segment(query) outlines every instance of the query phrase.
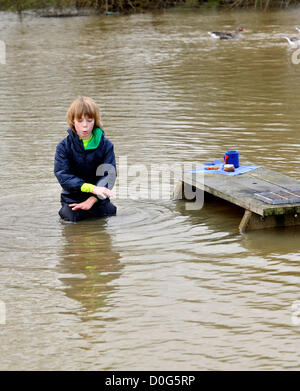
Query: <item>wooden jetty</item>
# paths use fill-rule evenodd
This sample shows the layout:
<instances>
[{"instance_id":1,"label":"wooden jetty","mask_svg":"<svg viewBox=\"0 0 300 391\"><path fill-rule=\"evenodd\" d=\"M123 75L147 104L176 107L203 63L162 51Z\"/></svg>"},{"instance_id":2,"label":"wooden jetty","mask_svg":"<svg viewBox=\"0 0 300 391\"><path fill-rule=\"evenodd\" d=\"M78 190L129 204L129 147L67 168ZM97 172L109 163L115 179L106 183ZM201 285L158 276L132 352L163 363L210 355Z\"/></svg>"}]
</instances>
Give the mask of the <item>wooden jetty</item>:
<instances>
[{"instance_id":1,"label":"wooden jetty","mask_svg":"<svg viewBox=\"0 0 300 391\"><path fill-rule=\"evenodd\" d=\"M288 176L269 169L264 167L260 167L244 174L232 176L215 173L207 172L198 175L193 172L184 172L178 182L174 194L175 199L184 198L184 187L187 185L211 194L216 197L223 199L244 209L244 214L240 223L239 228L240 233L250 230L254 230L282 226L300 225L300 182ZM274 201L268 200L270 193L276 196ZM282 199L282 195L289 195L286 202ZM281 199L278 204L272 204L277 198Z\"/></svg>"}]
</instances>

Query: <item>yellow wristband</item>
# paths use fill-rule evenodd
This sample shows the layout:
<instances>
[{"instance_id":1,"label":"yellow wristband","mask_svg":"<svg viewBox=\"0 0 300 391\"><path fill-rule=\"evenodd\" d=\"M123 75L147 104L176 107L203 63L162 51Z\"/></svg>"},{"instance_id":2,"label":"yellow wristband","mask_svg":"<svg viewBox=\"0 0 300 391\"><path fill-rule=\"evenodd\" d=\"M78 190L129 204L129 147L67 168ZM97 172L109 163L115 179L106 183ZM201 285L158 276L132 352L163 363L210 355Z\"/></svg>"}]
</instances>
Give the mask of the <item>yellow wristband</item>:
<instances>
[{"instance_id":1,"label":"yellow wristband","mask_svg":"<svg viewBox=\"0 0 300 391\"><path fill-rule=\"evenodd\" d=\"M87 183L84 183L81 187L81 191L84 192L88 192L86 193L90 192L90 194L93 190L95 186L95 185Z\"/></svg>"}]
</instances>

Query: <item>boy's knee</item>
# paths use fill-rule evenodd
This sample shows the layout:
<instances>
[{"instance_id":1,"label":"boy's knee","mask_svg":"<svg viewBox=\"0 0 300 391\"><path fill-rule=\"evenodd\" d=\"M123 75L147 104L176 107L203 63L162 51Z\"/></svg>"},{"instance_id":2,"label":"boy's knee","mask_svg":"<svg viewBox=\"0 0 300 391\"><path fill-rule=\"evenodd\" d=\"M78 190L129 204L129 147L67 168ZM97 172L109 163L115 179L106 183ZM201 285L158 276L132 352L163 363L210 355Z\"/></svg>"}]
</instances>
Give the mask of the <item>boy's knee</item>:
<instances>
[{"instance_id":1,"label":"boy's knee","mask_svg":"<svg viewBox=\"0 0 300 391\"><path fill-rule=\"evenodd\" d=\"M110 201L106 207L106 211L107 215L116 215L116 213L117 209L115 205L113 205Z\"/></svg>"},{"instance_id":2,"label":"boy's knee","mask_svg":"<svg viewBox=\"0 0 300 391\"><path fill-rule=\"evenodd\" d=\"M117 209L115 205L114 205L109 201L103 205L100 209L103 216L109 216L116 215L116 213Z\"/></svg>"},{"instance_id":3,"label":"boy's knee","mask_svg":"<svg viewBox=\"0 0 300 391\"><path fill-rule=\"evenodd\" d=\"M75 222L82 220L83 218L81 215L80 210L74 211L67 205L63 205L61 209L59 210L59 214L61 218L68 221Z\"/></svg>"},{"instance_id":4,"label":"boy's knee","mask_svg":"<svg viewBox=\"0 0 300 391\"><path fill-rule=\"evenodd\" d=\"M98 217L104 217L116 215L116 211L117 209L108 199L106 202L97 204L97 202L94 206L90 211L91 216Z\"/></svg>"}]
</instances>

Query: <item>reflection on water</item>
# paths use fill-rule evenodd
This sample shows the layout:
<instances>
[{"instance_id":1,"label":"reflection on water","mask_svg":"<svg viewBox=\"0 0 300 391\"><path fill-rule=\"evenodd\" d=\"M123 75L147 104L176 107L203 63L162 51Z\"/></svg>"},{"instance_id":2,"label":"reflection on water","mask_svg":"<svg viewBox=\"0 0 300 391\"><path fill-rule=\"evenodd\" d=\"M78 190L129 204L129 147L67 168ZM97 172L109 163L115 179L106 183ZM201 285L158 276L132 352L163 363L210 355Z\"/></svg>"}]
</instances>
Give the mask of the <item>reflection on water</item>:
<instances>
[{"instance_id":1,"label":"reflection on water","mask_svg":"<svg viewBox=\"0 0 300 391\"><path fill-rule=\"evenodd\" d=\"M63 275L60 279L64 283L66 295L70 298L79 301L82 306L80 316L82 320L88 320L92 318L96 318L97 314L101 318L100 313L106 312L106 306L110 293L114 291L114 280L118 278L121 272L122 267L119 260L119 256L118 252L112 250L111 238L105 229L100 226L98 230L90 221L85 221L80 224L63 223L62 235L65 241L65 243L60 255L60 262L58 268L59 273Z\"/></svg>"},{"instance_id":2,"label":"reflection on water","mask_svg":"<svg viewBox=\"0 0 300 391\"><path fill-rule=\"evenodd\" d=\"M267 253L276 256L281 257L279 256L285 257L287 256L292 260L296 255L296 259L299 253L299 236L300 232L299 227L295 226L296 227L281 227L277 229L269 229L259 235L257 232L250 232L242 237L242 245L250 251L263 256ZM280 246L277 246L276 243L280 243Z\"/></svg>"},{"instance_id":3,"label":"reflection on water","mask_svg":"<svg viewBox=\"0 0 300 391\"><path fill-rule=\"evenodd\" d=\"M251 161L299 179L299 146L299 66L291 62L292 51L283 36L294 33L300 17L300 10L257 12L248 10L225 12L197 10L171 11L116 17L38 18L27 16L20 20L13 14L0 12L0 39L6 43L6 65L0 64L0 155L2 187L0 197L0 298L7 306L7 322L0 330L0 341L2 349L0 369L219 369L298 369L300 355L299 328L292 321L292 304L300 300L299 249L299 227L266 230L239 235L237 228L242 215L241 209L207 198L202 210L187 210L184 203L166 199L132 199L133 179L129 174L128 198L117 198L114 202L119 209L116 217L65 225L58 217L60 188L53 174L53 161L56 145L66 134L65 112L74 98L81 94L93 97L101 106L105 132L114 144L117 158L126 157L129 165L144 164L150 173L152 163L159 165L192 162L206 162L222 157L226 150L239 149L240 161ZM212 40L207 33L213 30L234 30L239 24L248 29L241 39L228 42Z\"/></svg>"}]
</instances>

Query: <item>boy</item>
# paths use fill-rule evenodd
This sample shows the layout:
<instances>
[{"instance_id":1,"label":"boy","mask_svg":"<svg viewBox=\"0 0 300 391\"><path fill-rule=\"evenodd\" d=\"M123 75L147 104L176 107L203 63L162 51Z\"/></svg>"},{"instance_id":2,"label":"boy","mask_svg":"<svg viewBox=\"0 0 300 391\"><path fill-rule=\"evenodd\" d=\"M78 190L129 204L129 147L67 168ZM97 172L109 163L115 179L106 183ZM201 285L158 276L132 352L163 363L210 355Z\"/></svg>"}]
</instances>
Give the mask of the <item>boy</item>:
<instances>
[{"instance_id":1,"label":"boy","mask_svg":"<svg viewBox=\"0 0 300 391\"><path fill-rule=\"evenodd\" d=\"M116 207L110 202L109 197L113 196L111 190L115 182L116 176L116 165L113 145L110 140L105 137L101 127L100 112L98 107L94 101L88 97L78 97L71 105L67 113L67 121L69 125L68 136L57 145L55 157L54 172L59 182L62 187L61 200L62 207L59 212L62 219L75 222L81 220L92 217L100 217L114 215L116 214Z\"/></svg>"}]
</instances>

